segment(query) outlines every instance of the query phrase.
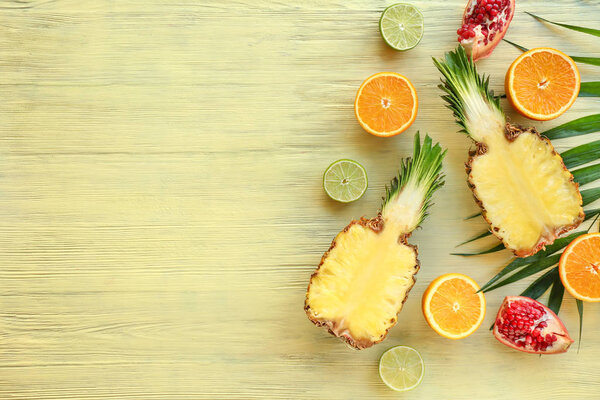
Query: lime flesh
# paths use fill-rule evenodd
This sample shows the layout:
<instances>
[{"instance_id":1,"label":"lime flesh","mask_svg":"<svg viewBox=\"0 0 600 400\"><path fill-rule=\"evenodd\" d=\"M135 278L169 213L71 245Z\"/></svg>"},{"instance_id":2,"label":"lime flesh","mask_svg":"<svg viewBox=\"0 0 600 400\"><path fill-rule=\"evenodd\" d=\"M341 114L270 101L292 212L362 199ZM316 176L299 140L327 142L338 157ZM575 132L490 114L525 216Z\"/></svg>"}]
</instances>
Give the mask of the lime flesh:
<instances>
[{"instance_id":1,"label":"lime flesh","mask_svg":"<svg viewBox=\"0 0 600 400\"><path fill-rule=\"evenodd\" d=\"M380 32L385 42L394 49L402 51L414 48L420 41L423 35L424 29L424 19L422 13L414 6L410 4L398 3L385 9L380 18Z\"/></svg>"},{"instance_id":2,"label":"lime flesh","mask_svg":"<svg viewBox=\"0 0 600 400\"><path fill-rule=\"evenodd\" d=\"M382 356L379 363L379 373L382 380L387 386L396 391L407 391L413 389L420 384L424 374L424 363L419 353L413 348L406 346L396 346L386 351Z\"/></svg>"},{"instance_id":3,"label":"lime flesh","mask_svg":"<svg viewBox=\"0 0 600 400\"><path fill-rule=\"evenodd\" d=\"M345 203L351 202L360 198L366 191L368 184L366 171L363 166L355 161L346 159L341 159L331 164L326 170L323 177L323 187L328 196L334 200Z\"/></svg>"}]
</instances>

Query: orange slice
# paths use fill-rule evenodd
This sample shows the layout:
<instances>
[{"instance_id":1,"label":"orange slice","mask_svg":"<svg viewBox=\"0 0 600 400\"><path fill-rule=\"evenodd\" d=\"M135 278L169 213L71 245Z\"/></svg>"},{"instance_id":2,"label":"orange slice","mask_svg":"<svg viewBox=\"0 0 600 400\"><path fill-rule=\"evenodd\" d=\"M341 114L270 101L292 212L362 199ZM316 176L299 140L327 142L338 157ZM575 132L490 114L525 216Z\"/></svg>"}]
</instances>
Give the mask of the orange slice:
<instances>
[{"instance_id":1,"label":"orange slice","mask_svg":"<svg viewBox=\"0 0 600 400\"><path fill-rule=\"evenodd\" d=\"M481 324L485 315L486 302L483 293L477 293L479 287L475 281L469 277L459 273L451 273L437 277L429 286L422 297L422 309L426 320L433 330L442 336L451 339L461 339L473 334Z\"/></svg>"},{"instance_id":2,"label":"orange slice","mask_svg":"<svg viewBox=\"0 0 600 400\"><path fill-rule=\"evenodd\" d=\"M580 75L577 67L572 59L560 51L550 48L535 48L524 53L515 60L508 69L505 80L505 88L507 97L513 106L520 114L535 120L549 120L558 117L571 107L578 95L580 88Z\"/></svg>"},{"instance_id":3,"label":"orange slice","mask_svg":"<svg viewBox=\"0 0 600 400\"><path fill-rule=\"evenodd\" d=\"M355 113L359 123L367 132L376 136L387 137L396 135L407 129L415 120L418 108L418 101L415 88L407 78L394 72L382 72L371 76L362 83L357 93L354 105Z\"/></svg>"},{"instance_id":4,"label":"orange slice","mask_svg":"<svg viewBox=\"0 0 600 400\"><path fill-rule=\"evenodd\" d=\"M575 239L567 246L562 255L559 262L559 272L562 283L569 293L574 297L580 300L592 302L600 302L600 233L591 233L580 236Z\"/></svg>"}]
</instances>

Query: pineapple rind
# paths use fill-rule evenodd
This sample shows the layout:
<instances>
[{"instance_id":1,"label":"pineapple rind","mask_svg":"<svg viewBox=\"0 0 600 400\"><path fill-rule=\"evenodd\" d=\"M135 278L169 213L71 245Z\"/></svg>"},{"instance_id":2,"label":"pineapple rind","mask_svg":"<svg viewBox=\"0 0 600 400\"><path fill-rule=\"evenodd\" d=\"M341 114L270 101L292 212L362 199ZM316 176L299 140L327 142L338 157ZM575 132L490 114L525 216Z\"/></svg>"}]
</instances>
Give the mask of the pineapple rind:
<instances>
[{"instance_id":1,"label":"pineapple rind","mask_svg":"<svg viewBox=\"0 0 600 400\"><path fill-rule=\"evenodd\" d=\"M403 160L401 170L387 191L382 211L376 218L352 221L333 241L328 251L324 254L318 267L311 277L305 300L305 310L308 317L314 324L327 328L330 333L341 338L354 348L361 349L382 341L397 321L397 315L415 282L415 275L419 269L416 246L408 245L407 240L411 233L423 220L430 205L432 193L444 184L440 166L445 153L439 144L433 145L431 138L426 135L422 146L417 132L415 139L413 159ZM350 245L345 240L354 235L359 239L358 244Z\"/></svg>"},{"instance_id":2,"label":"pineapple rind","mask_svg":"<svg viewBox=\"0 0 600 400\"><path fill-rule=\"evenodd\" d=\"M419 269L416 247L406 244L404 237L398 238L393 227L387 228L379 216L371 220L363 219L353 221L334 239L329 249L324 255L317 269L311 278L305 301L305 310L309 319L318 326L326 327L330 333L342 339L352 347L358 349L367 348L383 340L390 328L394 326L399 312L415 282L415 275ZM360 255L362 249L370 250ZM374 263L375 257L379 257L378 262Z\"/></svg>"},{"instance_id":3,"label":"pineapple rind","mask_svg":"<svg viewBox=\"0 0 600 400\"><path fill-rule=\"evenodd\" d=\"M476 154L480 156L491 148L496 150L508 147L507 142L516 140L523 129L507 124L498 99L489 88L489 78L478 74L474 63L460 46L453 52L446 53L445 60L433 60L436 66L444 76L443 84L439 87L447 94L441 97L447 102L463 132L467 133L477 144ZM558 210L559 218L536 217L548 223L538 223L538 234L528 232L525 238L520 237L521 232L512 232L509 227L501 225L494 210L488 209L488 199L483 192L478 194L476 179L484 182L485 178L473 178L479 166L476 157L471 157L466 165L469 176L469 182L475 198L482 210L482 214L490 225L492 233L502 240L506 248L512 250L517 257L525 257L534 254L548 244L552 244L559 235L575 228L583 221L583 211L578 186L559 155L555 152L551 144L547 142L552 152L556 174L556 181L560 187L571 194L570 200L566 195L569 204L565 207L568 211ZM544 203L544 198L534 191L529 192L538 199L522 201L526 208L533 208L524 203ZM538 181L539 176L534 178L512 175L509 180L524 182L529 180ZM526 213L524 219L535 225L530 215ZM544 171L533 170L532 174L543 175ZM505 190L509 191L513 188L505 186ZM560 220L562 216L572 218ZM498 182L499 186L508 182ZM513 201L511 205L520 205ZM538 133L532 130L538 138ZM523 215L523 209L518 211ZM522 243L529 242L529 246Z\"/></svg>"}]
</instances>

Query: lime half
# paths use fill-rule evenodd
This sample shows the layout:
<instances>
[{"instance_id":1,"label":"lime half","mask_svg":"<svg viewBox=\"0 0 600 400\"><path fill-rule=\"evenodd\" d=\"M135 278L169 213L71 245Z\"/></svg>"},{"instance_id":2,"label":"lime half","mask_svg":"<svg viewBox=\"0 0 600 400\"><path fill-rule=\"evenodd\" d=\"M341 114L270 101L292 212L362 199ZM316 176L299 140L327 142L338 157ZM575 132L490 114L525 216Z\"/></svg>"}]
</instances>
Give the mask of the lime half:
<instances>
[{"instance_id":1,"label":"lime half","mask_svg":"<svg viewBox=\"0 0 600 400\"><path fill-rule=\"evenodd\" d=\"M360 198L366 191L368 184L366 171L362 165L355 161L347 159L342 159L332 163L326 170L323 177L323 187L328 196L334 200L345 203L351 202Z\"/></svg>"},{"instance_id":2,"label":"lime half","mask_svg":"<svg viewBox=\"0 0 600 400\"><path fill-rule=\"evenodd\" d=\"M420 41L423 35L424 29L424 19L422 14L419 9L410 4L398 3L385 9L380 18L380 32L385 42L394 49L403 51L414 48Z\"/></svg>"},{"instance_id":3,"label":"lime half","mask_svg":"<svg viewBox=\"0 0 600 400\"><path fill-rule=\"evenodd\" d=\"M382 380L387 386L396 391L407 391L412 389L419 385L424 374L424 363L419 353L413 348L406 346L396 346L386 351L382 356L379 363L379 373Z\"/></svg>"}]
</instances>

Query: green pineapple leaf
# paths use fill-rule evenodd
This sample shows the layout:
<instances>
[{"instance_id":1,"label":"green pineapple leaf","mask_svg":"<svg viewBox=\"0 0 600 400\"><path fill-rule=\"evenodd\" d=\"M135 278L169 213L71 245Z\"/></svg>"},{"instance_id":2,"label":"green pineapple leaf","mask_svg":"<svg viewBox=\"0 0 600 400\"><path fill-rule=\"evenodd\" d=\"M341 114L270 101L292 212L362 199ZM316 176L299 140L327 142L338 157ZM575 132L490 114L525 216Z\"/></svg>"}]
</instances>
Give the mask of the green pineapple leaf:
<instances>
[{"instance_id":1,"label":"green pineapple leaf","mask_svg":"<svg viewBox=\"0 0 600 400\"><path fill-rule=\"evenodd\" d=\"M432 194L444 184L444 176L442 172L442 161L446 153L439 143L433 145L432 138L426 135L421 145L419 131L414 136L414 145L413 156L402 160L400 170L397 175L386 189L386 193L383 198L382 211L382 217L392 219L402 226L405 232L411 232L419 226L428 214L427 210L431 205Z\"/></svg>"}]
</instances>

